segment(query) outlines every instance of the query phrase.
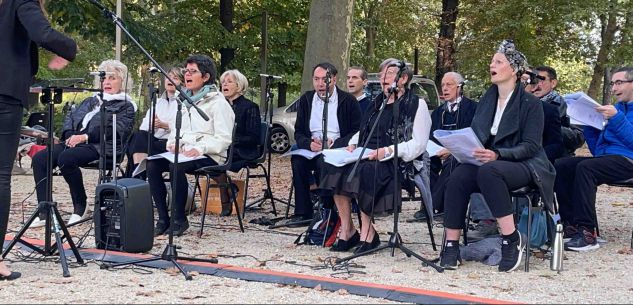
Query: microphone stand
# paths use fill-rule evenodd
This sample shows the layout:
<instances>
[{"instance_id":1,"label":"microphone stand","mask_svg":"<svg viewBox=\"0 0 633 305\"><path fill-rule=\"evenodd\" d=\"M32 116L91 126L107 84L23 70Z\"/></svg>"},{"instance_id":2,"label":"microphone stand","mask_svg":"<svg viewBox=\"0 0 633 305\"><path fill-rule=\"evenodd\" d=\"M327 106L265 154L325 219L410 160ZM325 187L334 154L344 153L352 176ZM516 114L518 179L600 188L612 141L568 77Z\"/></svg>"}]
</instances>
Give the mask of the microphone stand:
<instances>
[{"instance_id":1,"label":"microphone stand","mask_svg":"<svg viewBox=\"0 0 633 305\"><path fill-rule=\"evenodd\" d=\"M264 147L267 151L267 170L264 177L267 181L267 187L262 198L255 200L244 208L244 213L246 209L258 204L261 206L267 199L270 199L272 206L274 215L277 216L277 213L275 205L276 201L286 205L289 209L290 203L281 199L274 197L270 185L271 164L272 154L271 149ZM264 120L267 124L269 129L272 129L272 125L273 113L272 103L274 98L274 94L272 93L271 84L274 80L276 76L270 75L265 75L266 83L265 81L266 103L266 112L267 112L264 116ZM266 139L266 145L268 145L268 139ZM265 76L262 73L261 76Z\"/></svg>"},{"instance_id":2,"label":"microphone stand","mask_svg":"<svg viewBox=\"0 0 633 305\"><path fill-rule=\"evenodd\" d=\"M102 264L100 269L107 269L125 265L138 264L161 260L170 262L185 276L186 280L191 280L192 276L178 263L178 260L185 260L199 262L216 263L219 261L215 258L209 259L204 259L189 257L182 257L177 254L177 247L174 243L173 230L169 230L169 236L168 243L160 256L150 258L115 264ZM112 20L142 52L154 65L160 71L163 76L176 86L176 90L180 93L179 97L187 102L204 120L208 121L209 117L187 96L181 86L176 84L172 78L167 73L139 42L135 39L123 25L119 17L115 14L107 9L97 0L87 0L99 8L103 13L106 18L111 18ZM170 220L170 227L174 222L174 218L176 193L177 177L178 159L180 147L180 132L182 121L182 103L179 101L176 117L175 153L171 176L172 192L170 200L170 212L172 216Z\"/></svg>"},{"instance_id":3,"label":"microphone stand","mask_svg":"<svg viewBox=\"0 0 633 305\"><path fill-rule=\"evenodd\" d=\"M150 82L148 85L148 90L150 94L150 104L148 125L147 148L147 154L148 156L152 154L151 147L152 147L153 137L155 133L155 129L154 125L155 121L155 110L157 101L158 89L159 88L155 88L154 83ZM150 75L156 72L154 71L150 71Z\"/></svg>"},{"instance_id":4,"label":"microphone stand","mask_svg":"<svg viewBox=\"0 0 633 305\"><path fill-rule=\"evenodd\" d=\"M63 272L63 277L69 277L70 275L62 238L66 238L73 253L79 264L83 264L84 262L61 216L57 207L57 203L52 200L52 171L53 165L54 125L54 103L60 104L62 100L63 87L47 87L42 90L41 102L48 105L49 116L47 125L48 129L47 146L46 196L45 201L39 202L37 208L9 244L2 254L2 258L5 258L13 247L19 241L24 245L36 252L44 256L53 256L57 250L59 254ZM23 239L22 236L41 212L46 213L45 229L44 250ZM51 245L51 224L55 235L55 243ZM54 90L54 97L51 95ZM77 90L75 87L71 89ZM63 235L59 234L63 231Z\"/></svg>"},{"instance_id":5,"label":"microphone stand","mask_svg":"<svg viewBox=\"0 0 633 305\"><path fill-rule=\"evenodd\" d=\"M346 261L380 251L384 249L391 248L391 256L395 256L395 249L397 248L404 252L407 257L413 256L423 262L423 266L428 266L432 267L437 271L441 273L445 270L431 261L421 256L404 246L400 235L398 231L399 210L401 209L402 192L400 182L400 175L398 151L398 131L399 109L399 103L398 99L396 86L400 78L405 67L403 64L398 71L394 82L394 86L389 90L389 95L383 101L376 119L365 141L364 146L347 180L349 184L356 173L357 168L371 137L390 98L395 95L393 106L393 117L392 121L394 133L392 136L392 142L394 146L393 160L394 176L394 218L393 231L389 240L386 244L365 252L359 253L343 258L337 258L335 262L339 264ZM374 162L381 162L377 160Z\"/></svg>"}]
</instances>

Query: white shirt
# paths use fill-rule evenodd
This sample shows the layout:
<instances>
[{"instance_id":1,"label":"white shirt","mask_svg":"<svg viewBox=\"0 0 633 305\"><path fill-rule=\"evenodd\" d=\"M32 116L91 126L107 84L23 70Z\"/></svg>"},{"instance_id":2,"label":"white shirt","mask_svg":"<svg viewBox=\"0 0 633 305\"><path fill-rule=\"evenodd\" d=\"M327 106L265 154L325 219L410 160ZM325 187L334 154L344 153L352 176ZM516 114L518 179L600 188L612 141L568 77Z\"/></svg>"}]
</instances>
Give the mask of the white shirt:
<instances>
[{"instance_id":1,"label":"white shirt","mask_svg":"<svg viewBox=\"0 0 633 305\"><path fill-rule=\"evenodd\" d=\"M323 134L322 123L323 113L325 102L315 93L312 100L312 106L309 125L311 133L312 139L322 139ZM338 97L336 88L334 88L332 95L329 97L327 127L327 137L333 141L337 140L340 136L340 129L337 115L338 103Z\"/></svg>"},{"instance_id":2,"label":"white shirt","mask_svg":"<svg viewBox=\"0 0 633 305\"><path fill-rule=\"evenodd\" d=\"M158 98L156 102L155 113L158 119L171 125L175 122L177 109L178 104L177 97L173 96L168 100L164 97ZM167 139L170 131L168 129L158 128L154 130L154 137L161 139ZM150 119L149 114L149 108L138 130L150 131L149 124Z\"/></svg>"},{"instance_id":3,"label":"white shirt","mask_svg":"<svg viewBox=\"0 0 633 305\"><path fill-rule=\"evenodd\" d=\"M497 105L497 110L495 114L492 126L490 130L491 135L496 136L501 119L506 108L512 95L511 93L506 99L506 100L502 107L501 108L498 102Z\"/></svg>"},{"instance_id":4,"label":"white shirt","mask_svg":"<svg viewBox=\"0 0 633 305\"><path fill-rule=\"evenodd\" d=\"M452 113L453 112L457 111L459 108L460 103L462 99L462 97L458 97L453 101L447 101L447 110ZM456 106L453 106L454 105ZM452 108L453 107L455 108Z\"/></svg>"}]
</instances>

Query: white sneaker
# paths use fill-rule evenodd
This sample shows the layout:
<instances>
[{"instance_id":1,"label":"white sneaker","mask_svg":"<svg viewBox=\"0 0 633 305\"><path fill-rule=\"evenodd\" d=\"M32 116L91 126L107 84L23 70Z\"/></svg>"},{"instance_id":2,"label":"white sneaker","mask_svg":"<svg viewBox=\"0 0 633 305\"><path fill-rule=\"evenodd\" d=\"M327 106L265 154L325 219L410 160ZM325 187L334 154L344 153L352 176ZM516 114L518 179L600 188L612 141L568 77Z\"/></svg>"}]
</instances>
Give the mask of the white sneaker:
<instances>
[{"instance_id":1,"label":"white sneaker","mask_svg":"<svg viewBox=\"0 0 633 305\"><path fill-rule=\"evenodd\" d=\"M72 214L67 224L69 226L81 221L88 218L91 215L86 211L83 216L81 216L77 214Z\"/></svg>"},{"instance_id":2,"label":"white sneaker","mask_svg":"<svg viewBox=\"0 0 633 305\"><path fill-rule=\"evenodd\" d=\"M29 228L36 228L45 226L46 222L46 220L45 219L41 220L40 219L39 217L36 217L34 221L30 224Z\"/></svg>"}]
</instances>

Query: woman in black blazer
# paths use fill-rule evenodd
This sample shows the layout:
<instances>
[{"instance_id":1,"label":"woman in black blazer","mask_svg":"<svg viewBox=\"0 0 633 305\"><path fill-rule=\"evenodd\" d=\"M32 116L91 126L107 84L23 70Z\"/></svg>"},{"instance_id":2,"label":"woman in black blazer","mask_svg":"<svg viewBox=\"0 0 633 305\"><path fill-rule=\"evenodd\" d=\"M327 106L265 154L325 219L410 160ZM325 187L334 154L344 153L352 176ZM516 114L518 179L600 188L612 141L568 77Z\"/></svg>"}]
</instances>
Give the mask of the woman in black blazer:
<instances>
[{"instance_id":1,"label":"woman in black blazer","mask_svg":"<svg viewBox=\"0 0 633 305\"><path fill-rule=\"evenodd\" d=\"M474 132L485 148L474 150L473 155L483 165L461 164L456 167L449 179L445 193L445 212L446 244L441 255L440 265L448 269L456 269L460 261L458 240L463 226L470 194L477 192L482 193L493 215L497 220L502 238L502 257L498 270L508 272L515 270L518 266L527 243L526 237L517 231L514 222L510 191L528 185L533 185L540 190L543 201L550 207L553 200L553 183L555 175L554 168L548 160L542 146L544 119L543 110L540 100L530 94L525 93L520 77L527 67L527 61L524 55L518 51L512 41L503 41L493 58L490 66L491 86L480 100L471 125Z\"/></svg>"},{"instance_id":2,"label":"woman in black blazer","mask_svg":"<svg viewBox=\"0 0 633 305\"><path fill-rule=\"evenodd\" d=\"M0 82L0 144L0 199L0 241L4 241L7 228L10 206L11 192L10 187L12 166L17 148L23 111L23 107L27 105L28 90L38 69L38 45L58 55L49 62L48 67L54 70L62 69L67 63L75 58L77 47L75 42L70 38L54 30L43 13L43 2L36 0L0 0L0 55L0 65L3 69L4 78ZM0 280L18 278L20 273L10 271L0 258Z\"/></svg>"}]
</instances>

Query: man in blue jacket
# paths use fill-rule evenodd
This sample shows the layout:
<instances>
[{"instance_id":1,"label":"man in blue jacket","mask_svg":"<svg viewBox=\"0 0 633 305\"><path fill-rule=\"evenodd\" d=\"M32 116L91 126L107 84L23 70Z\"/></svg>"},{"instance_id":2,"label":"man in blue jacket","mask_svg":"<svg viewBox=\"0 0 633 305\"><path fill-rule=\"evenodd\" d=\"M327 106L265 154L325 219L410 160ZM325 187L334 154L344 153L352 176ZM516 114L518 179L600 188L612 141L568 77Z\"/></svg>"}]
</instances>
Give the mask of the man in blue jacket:
<instances>
[{"instance_id":1,"label":"man in blue jacket","mask_svg":"<svg viewBox=\"0 0 633 305\"><path fill-rule=\"evenodd\" d=\"M575 157L556 160L556 170L557 174L555 186L561 218L565 226L565 234L567 238L572 238L564 244L566 249L574 251L586 251L599 248L595 232L596 224L596 211L595 206L597 186L603 184L624 181L633 178L633 67L625 67L617 70L613 75L610 83L612 92L618 102L614 105L597 106L596 110L605 118L605 125L603 131L589 126L584 126L584 137L593 157Z\"/></svg>"}]
</instances>

